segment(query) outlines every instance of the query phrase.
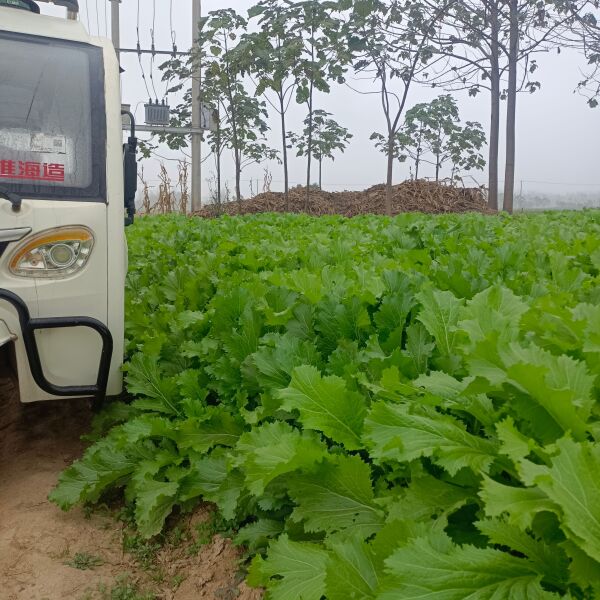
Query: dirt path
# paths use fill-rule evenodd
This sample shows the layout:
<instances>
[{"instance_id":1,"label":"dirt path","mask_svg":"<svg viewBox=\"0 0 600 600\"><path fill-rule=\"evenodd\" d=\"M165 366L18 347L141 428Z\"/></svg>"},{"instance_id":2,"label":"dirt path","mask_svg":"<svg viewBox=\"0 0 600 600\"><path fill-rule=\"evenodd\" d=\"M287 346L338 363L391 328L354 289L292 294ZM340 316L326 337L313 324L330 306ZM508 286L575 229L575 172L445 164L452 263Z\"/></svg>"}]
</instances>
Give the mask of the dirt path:
<instances>
[{"instance_id":1,"label":"dirt path","mask_svg":"<svg viewBox=\"0 0 600 600\"><path fill-rule=\"evenodd\" d=\"M88 405L81 402L63 402L21 407L10 381L0 373L0 597L4 600L110 600L115 597L121 600L258 600L261 594L246 587L238 572L238 553L229 542L217 536L208 535L205 543L199 543L197 525L209 519L209 512L202 509L178 526L177 531L161 548L137 539L108 511L85 515L83 509L64 514L45 499L61 470L81 454L83 445L79 438L89 427L91 415ZM124 539L128 540L129 552L124 552Z\"/></svg>"}]
</instances>

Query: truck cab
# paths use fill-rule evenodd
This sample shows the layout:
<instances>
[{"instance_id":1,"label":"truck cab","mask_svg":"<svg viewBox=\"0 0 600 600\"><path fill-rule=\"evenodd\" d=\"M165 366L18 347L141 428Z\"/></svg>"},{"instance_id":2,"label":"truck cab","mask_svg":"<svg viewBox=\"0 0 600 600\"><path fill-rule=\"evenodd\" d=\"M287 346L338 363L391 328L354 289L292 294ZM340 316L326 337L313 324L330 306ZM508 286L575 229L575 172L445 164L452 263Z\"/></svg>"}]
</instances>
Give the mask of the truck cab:
<instances>
[{"instance_id":1,"label":"truck cab","mask_svg":"<svg viewBox=\"0 0 600 600\"><path fill-rule=\"evenodd\" d=\"M110 41L90 36L75 17L78 3L74 0L55 1L69 9L70 20L42 15L33 0L0 0L0 360L11 363L23 403L70 397L101 399L121 393L124 319L124 287L127 265L124 214L126 179L135 186L135 171L124 176L124 165L119 66L115 50ZM130 153L124 163L135 169ZM134 147L134 133L129 144Z\"/></svg>"}]
</instances>

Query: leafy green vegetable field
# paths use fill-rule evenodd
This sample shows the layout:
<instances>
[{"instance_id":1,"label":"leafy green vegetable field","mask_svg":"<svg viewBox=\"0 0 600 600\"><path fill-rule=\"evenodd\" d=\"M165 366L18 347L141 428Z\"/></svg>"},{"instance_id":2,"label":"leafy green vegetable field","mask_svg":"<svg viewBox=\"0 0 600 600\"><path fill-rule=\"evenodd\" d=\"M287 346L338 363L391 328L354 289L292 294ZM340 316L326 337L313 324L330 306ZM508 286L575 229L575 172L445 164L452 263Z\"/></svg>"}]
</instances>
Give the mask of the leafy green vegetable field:
<instances>
[{"instance_id":1,"label":"leafy green vegetable field","mask_svg":"<svg viewBox=\"0 0 600 600\"><path fill-rule=\"evenodd\" d=\"M138 398L130 405L111 404L97 424L111 429L65 472L50 498L64 508L100 498L105 491L123 486L126 499L134 503L139 530L147 537L159 533L171 511L192 509L201 500L213 502L253 557L248 582L265 587L275 600L422 599L451 600L574 598L600 598L600 212L579 212L510 217L404 215L399 217L319 218L268 215L207 221L174 217L141 219L131 230L127 309L128 390Z\"/></svg>"}]
</instances>

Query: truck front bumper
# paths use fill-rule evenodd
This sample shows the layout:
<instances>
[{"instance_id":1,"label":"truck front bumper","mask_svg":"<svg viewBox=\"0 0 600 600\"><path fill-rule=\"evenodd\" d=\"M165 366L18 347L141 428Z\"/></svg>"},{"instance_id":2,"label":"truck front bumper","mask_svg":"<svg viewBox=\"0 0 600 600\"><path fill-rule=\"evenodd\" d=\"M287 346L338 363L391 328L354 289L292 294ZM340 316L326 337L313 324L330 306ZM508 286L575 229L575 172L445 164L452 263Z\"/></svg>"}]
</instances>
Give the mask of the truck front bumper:
<instances>
[{"instance_id":1,"label":"truck front bumper","mask_svg":"<svg viewBox=\"0 0 600 600\"><path fill-rule=\"evenodd\" d=\"M32 376L39 388L52 395L66 397L82 397L91 396L97 405L105 399L113 349L113 340L110 331L102 322L90 317L61 317L32 319L26 303L15 293L0 287L0 301L5 301L12 305L18 315L22 338ZM44 374L35 335L35 330L65 328L70 327L85 327L90 328L98 333L102 340L102 347L96 383L91 385L84 385L58 386L48 381ZM0 346L16 339L4 322L0 319Z\"/></svg>"}]
</instances>

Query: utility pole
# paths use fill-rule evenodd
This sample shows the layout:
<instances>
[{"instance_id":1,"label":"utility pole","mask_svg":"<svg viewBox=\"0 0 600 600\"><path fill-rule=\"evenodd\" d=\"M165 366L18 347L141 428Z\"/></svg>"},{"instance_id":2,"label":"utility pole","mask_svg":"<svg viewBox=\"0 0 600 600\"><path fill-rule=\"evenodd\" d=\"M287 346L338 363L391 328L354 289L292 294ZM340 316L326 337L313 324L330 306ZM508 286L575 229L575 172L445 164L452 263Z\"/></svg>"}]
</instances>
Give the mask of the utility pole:
<instances>
[{"instance_id":1,"label":"utility pole","mask_svg":"<svg viewBox=\"0 0 600 600\"><path fill-rule=\"evenodd\" d=\"M202 175L201 162L201 147L202 135L198 133L192 133L192 149L191 153L192 171L192 188L191 205L192 211L200 210L202 204L201 199L201 179ZM201 105L200 101L201 85L201 65L198 58L197 62L194 66L192 77L192 128L199 128L201 124ZM201 16L201 0L192 0L193 4L192 15L192 48L194 48L198 37L199 24Z\"/></svg>"},{"instance_id":2,"label":"utility pole","mask_svg":"<svg viewBox=\"0 0 600 600\"><path fill-rule=\"evenodd\" d=\"M115 48L118 57L120 60L120 6L121 0L110 0L111 4L111 30L112 42Z\"/></svg>"}]
</instances>

